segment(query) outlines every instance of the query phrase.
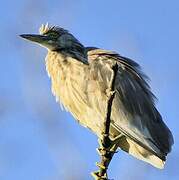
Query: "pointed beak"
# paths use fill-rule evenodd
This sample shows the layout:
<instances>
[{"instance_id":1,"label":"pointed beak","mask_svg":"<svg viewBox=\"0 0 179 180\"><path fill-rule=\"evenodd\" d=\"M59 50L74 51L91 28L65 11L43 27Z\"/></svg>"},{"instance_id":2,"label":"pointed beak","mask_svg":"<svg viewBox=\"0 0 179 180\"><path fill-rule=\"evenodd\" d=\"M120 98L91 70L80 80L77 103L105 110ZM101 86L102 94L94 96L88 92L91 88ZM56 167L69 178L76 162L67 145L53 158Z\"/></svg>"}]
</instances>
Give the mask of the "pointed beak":
<instances>
[{"instance_id":1,"label":"pointed beak","mask_svg":"<svg viewBox=\"0 0 179 180\"><path fill-rule=\"evenodd\" d=\"M24 39L34 42L41 44L42 44L50 39L48 37L43 35L29 34L23 34L19 36L22 37Z\"/></svg>"}]
</instances>

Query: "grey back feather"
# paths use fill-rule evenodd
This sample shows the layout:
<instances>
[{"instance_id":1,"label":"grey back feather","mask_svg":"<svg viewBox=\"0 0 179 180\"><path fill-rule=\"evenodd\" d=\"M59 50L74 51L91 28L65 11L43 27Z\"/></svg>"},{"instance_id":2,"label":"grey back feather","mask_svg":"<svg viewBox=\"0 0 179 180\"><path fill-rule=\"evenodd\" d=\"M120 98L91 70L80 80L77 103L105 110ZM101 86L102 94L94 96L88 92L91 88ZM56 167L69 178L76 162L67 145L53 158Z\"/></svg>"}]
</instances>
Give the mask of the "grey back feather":
<instances>
[{"instance_id":1,"label":"grey back feather","mask_svg":"<svg viewBox=\"0 0 179 180\"><path fill-rule=\"evenodd\" d=\"M125 108L128 114L134 118L131 122L134 128L138 129L145 139L147 141L151 144L158 148L160 153L158 155L161 159L165 159L166 154L170 151L173 143L173 139L172 135L170 131L163 121L161 116L155 107L155 102L154 104L155 97L151 91L147 81L148 80L147 76L142 73L139 65L131 59L123 57L116 53L111 51L102 50L97 48L91 47L87 47L86 50L88 53L88 58L91 63L101 60L105 63L110 60L118 63L119 68L117 77L115 81L117 95ZM152 147L146 147L146 144L133 136L133 135L129 133L131 131L126 132L126 129L122 129L119 124L117 128L130 138L146 148L150 149L153 151L158 152ZM134 117L141 117L141 122L137 122ZM145 133L145 127L149 133L151 137L148 137ZM141 126L144 131L141 131Z\"/></svg>"}]
</instances>

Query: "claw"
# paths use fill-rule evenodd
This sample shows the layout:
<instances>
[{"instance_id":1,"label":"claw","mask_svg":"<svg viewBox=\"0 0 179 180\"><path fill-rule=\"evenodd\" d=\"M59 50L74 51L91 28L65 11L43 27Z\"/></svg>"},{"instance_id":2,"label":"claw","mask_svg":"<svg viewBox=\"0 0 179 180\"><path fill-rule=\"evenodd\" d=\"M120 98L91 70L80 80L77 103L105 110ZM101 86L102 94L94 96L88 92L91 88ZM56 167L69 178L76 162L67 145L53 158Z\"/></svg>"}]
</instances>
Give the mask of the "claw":
<instances>
[{"instance_id":1,"label":"claw","mask_svg":"<svg viewBox=\"0 0 179 180\"><path fill-rule=\"evenodd\" d=\"M107 175L106 173L105 175L101 177L100 175L99 177L99 171L94 171L96 172L92 172L91 174L94 178L96 180L108 180Z\"/></svg>"},{"instance_id":2,"label":"claw","mask_svg":"<svg viewBox=\"0 0 179 180\"><path fill-rule=\"evenodd\" d=\"M101 157L102 159L106 157L105 162L103 165L103 160L102 162L101 160L102 164L97 162L96 165L101 169L98 171L92 172L91 174L94 178L96 180L108 180L107 174L106 172L109 164L111 160L114 153L117 153L116 149L118 148L119 144L119 138L121 137L118 137L113 140L112 140L109 138L108 137L109 141L105 142L104 143L109 143L106 148L103 143L103 141L104 140L98 139L99 146L100 147L96 149L98 153ZM104 171L103 175L101 178L101 171ZM104 137L104 134L103 135Z\"/></svg>"},{"instance_id":3,"label":"claw","mask_svg":"<svg viewBox=\"0 0 179 180\"><path fill-rule=\"evenodd\" d=\"M98 166L98 167L103 169L107 169L105 166L100 163L96 162L96 166Z\"/></svg>"},{"instance_id":4,"label":"claw","mask_svg":"<svg viewBox=\"0 0 179 180\"><path fill-rule=\"evenodd\" d=\"M94 171L96 172L92 172L91 174L94 178L95 180L99 180L99 174L98 176L99 172L100 171Z\"/></svg>"},{"instance_id":5,"label":"claw","mask_svg":"<svg viewBox=\"0 0 179 180\"><path fill-rule=\"evenodd\" d=\"M100 147L98 148L96 148L96 150L100 156L101 156L107 153L111 154L112 153L113 154L119 152L112 149L117 149L115 147L119 145L116 145L116 139L115 141L111 141L110 139L110 146L107 148L104 147L102 143L102 140L100 139L98 139L98 142Z\"/></svg>"},{"instance_id":6,"label":"claw","mask_svg":"<svg viewBox=\"0 0 179 180\"><path fill-rule=\"evenodd\" d=\"M100 156L103 156L104 154L104 149L100 148L96 148L97 151Z\"/></svg>"}]
</instances>

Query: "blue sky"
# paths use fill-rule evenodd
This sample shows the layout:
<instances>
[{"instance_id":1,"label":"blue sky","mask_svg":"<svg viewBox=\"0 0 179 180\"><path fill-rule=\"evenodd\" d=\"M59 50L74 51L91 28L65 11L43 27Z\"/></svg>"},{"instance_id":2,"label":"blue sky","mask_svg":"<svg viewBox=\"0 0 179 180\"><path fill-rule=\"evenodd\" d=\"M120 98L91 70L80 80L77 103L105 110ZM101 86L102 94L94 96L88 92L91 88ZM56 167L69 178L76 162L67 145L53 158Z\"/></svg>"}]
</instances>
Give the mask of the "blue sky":
<instances>
[{"instance_id":1,"label":"blue sky","mask_svg":"<svg viewBox=\"0 0 179 180\"><path fill-rule=\"evenodd\" d=\"M120 151L114 157L109 170L109 177L116 179L161 180L166 180L170 179L175 180L179 179L179 174L177 169L179 158L179 144L177 140L179 133L178 129L179 125L178 119L179 115L178 105L179 99L178 69L179 65L178 46L179 38L178 34L179 30L179 2L176 0L141 1L143 0L129 1L115 0L111 1L93 0L87 1L58 0L51 1L19 0L13 1L7 0L1 2L0 13L0 58L1 56L0 65L0 179L5 180L54 180L61 179L68 180L91 179L89 172L96 170L94 163L100 159L95 149L98 147L97 138L88 130L78 125L69 113L61 110L51 93L50 81L46 74L44 60L46 54L46 50L20 39L18 35L24 33L37 33L40 25L47 22L53 25L57 25L68 29L86 46L95 46L107 49L114 50L123 55L131 58L138 62L151 80L150 84L154 93L158 97L157 106L167 124L173 133L175 140L172 153L168 157L164 170L159 170Z\"/></svg>"}]
</instances>

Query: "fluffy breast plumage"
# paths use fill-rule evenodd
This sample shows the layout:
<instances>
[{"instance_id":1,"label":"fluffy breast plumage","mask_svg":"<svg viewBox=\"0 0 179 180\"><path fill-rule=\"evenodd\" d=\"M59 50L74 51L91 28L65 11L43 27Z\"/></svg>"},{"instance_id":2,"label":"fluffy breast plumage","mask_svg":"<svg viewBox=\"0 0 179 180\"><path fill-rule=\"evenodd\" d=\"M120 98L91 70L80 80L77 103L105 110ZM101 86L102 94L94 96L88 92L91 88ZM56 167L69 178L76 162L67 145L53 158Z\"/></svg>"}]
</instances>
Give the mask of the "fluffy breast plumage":
<instances>
[{"instance_id":1,"label":"fluffy breast plumage","mask_svg":"<svg viewBox=\"0 0 179 180\"><path fill-rule=\"evenodd\" d=\"M102 123L101 122L102 118L100 112L99 114L95 112L94 107L92 107L91 96L95 96L95 92L98 97L102 96L98 93L102 92L96 86L97 79L95 79L96 74L91 71L90 70L89 66L75 60L70 57L65 58L64 56L58 53L54 52L49 52L46 58L46 68L49 75L51 79L52 87L52 93L56 98L58 102L62 103L66 110L70 111L75 118L82 125L90 129L95 133L99 135L100 133ZM102 84L98 86L102 86Z\"/></svg>"}]
</instances>

